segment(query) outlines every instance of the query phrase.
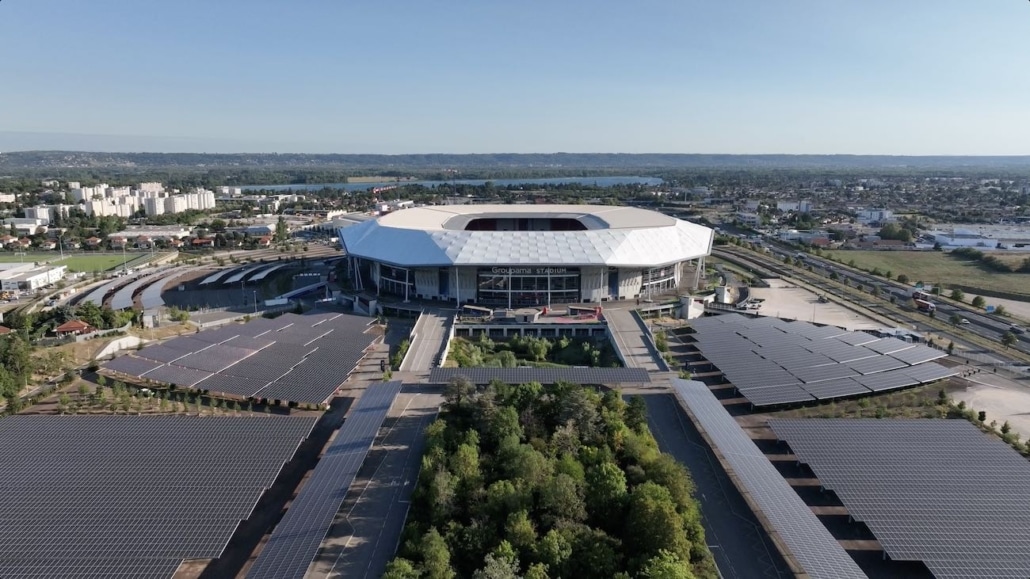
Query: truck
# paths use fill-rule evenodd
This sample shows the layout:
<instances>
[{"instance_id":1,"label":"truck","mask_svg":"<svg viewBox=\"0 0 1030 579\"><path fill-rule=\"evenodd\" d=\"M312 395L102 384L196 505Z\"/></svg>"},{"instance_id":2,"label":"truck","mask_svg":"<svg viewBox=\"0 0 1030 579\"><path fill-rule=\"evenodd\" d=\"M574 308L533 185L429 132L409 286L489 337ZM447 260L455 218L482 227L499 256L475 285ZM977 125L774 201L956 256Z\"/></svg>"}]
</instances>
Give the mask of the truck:
<instances>
[{"instance_id":1,"label":"truck","mask_svg":"<svg viewBox=\"0 0 1030 579\"><path fill-rule=\"evenodd\" d=\"M930 300L930 295L923 291L919 290L915 290L912 295L913 300Z\"/></svg>"},{"instance_id":2,"label":"truck","mask_svg":"<svg viewBox=\"0 0 1030 579\"><path fill-rule=\"evenodd\" d=\"M936 305L933 303L924 299L915 299L914 302L916 306L919 311L923 311L928 313L936 311Z\"/></svg>"}]
</instances>

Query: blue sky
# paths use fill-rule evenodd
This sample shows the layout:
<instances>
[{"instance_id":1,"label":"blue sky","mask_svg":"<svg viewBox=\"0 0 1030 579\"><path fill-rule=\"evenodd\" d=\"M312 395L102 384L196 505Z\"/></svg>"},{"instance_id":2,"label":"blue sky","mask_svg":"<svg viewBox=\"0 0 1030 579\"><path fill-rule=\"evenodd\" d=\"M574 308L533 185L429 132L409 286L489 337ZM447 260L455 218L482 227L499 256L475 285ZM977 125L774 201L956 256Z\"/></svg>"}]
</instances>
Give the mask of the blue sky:
<instances>
[{"instance_id":1,"label":"blue sky","mask_svg":"<svg viewBox=\"0 0 1030 579\"><path fill-rule=\"evenodd\" d=\"M0 14L0 151L44 148L137 151L370 153L583 152L934 154L1030 154L1030 3L1017 0L675 0L664 1L314 0L135 0L2 0Z\"/></svg>"}]
</instances>

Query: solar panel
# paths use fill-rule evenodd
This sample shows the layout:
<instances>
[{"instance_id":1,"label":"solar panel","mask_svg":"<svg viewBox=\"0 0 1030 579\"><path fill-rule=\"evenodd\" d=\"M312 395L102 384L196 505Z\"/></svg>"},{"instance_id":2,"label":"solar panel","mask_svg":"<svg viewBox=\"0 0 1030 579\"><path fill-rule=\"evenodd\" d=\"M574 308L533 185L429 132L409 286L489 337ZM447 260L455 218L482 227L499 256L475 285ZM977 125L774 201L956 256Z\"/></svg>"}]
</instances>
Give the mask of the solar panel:
<instances>
[{"instance_id":1,"label":"solar panel","mask_svg":"<svg viewBox=\"0 0 1030 579\"><path fill-rule=\"evenodd\" d=\"M786 322L773 318L723 317L691 321L696 348L756 407L849 396L910 386L920 383L915 374L900 371L945 355L940 351L895 339L880 339L863 332L850 332L829 326L818 326L802 321ZM926 376L941 378L939 371L927 371ZM783 388L783 394L776 394L774 388ZM824 382L834 382L820 386L811 386Z\"/></svg>"},{"instance_id":2,"label":"solar panel","mask_svg":"<svg viewBox=\"0 0 1030 579\"><path fill-rule=\"evenodd\" d=\"M249 518L264 490L269 488L316 422L314 417L71 416L24 415L7 417L0 422L0 481L7 500L0 503L0 577L171 577L183 560L219 557L240 522ZM45 489L46 500L39 500L41 489Z\"/></svg>"},{"instance_id":3,"label":"solar panel","mask_svg":"<svg viewBox=\"0 0 1030 579\"><path fill-rule=\"evenodd\" d=\"M276 527L246 576L253 579L303 579L331 525L394 399L401 389L401 382L372 383L358 401L310 477Z\"/></svg>"},{"instance_id":4,"label":"solar panel","mask_svg":"<svg viewBox=\"0 0 1030 579\"><path fill-rule=\"evenodd\" d=\"M907 366L904 362L890 356L880 356L849 362L847 365L858 373L865 374L869 374L897 369Z\"/></svg>"},{"instance_id":5,"label":"solar panel","mask_svg":"<svg viewBox=\"0 0 1030 579\"><path fill-rule=\"evenodd\" d=\"M559 382L583 384L650 383L650 376L645 369L637 368L435 368L430 371L429 383L445 383L457 376L463 376L476 384L486 384L495 379L510 384L522 384L532 382L544 384L553 384Z\"/></svg>"},{"instance_id":6,"label":"solar panel","mask_svg":"<svg viewBox=\"0 0 1030 579\"><path fill-rule=\"evenodd\" d=\"M917 345L909 349L891 353L889 355L894 358L911 365L919 364L942 358L947 356L946 352L923 345Z\"/></svg>"},{"instance_id":7,"label":"solar panel","mask_svg":"<svg viewBox=\"0 0 1030 579\"><path fill-rule=\"evenodd\" d=\"M776 419L768 423L778 437L788 443L800 461L810 466L824 488L834 490L852 517L866 524L892 559L923 561L936 578L947 579L972 578L1025 578L1030 576L1030 534L1030 463L1003 442L984 434L966 420L842 419L799 420Z\"/></svg>"},{"instance_id":8,"label":"solar panel","mask_svg":"<svg viewBox=\"0 0 1030 579\"><path fill-rule=\"evenodd\" d=\"M198 383L211 375L213 373L180 366L172 364L168 364L148 372L143 376L147 379L168 384L172 384L182 388L191 388Z\"/></svg>"},{"instance_id":9,"label":"solar panel","mask_svg":"<svg viewBox=\"0 0 1030 579\"><path fill-rule=\"evenodd\" d=\"M332 396L364 356L376 336L366 332L370 321L365 317L334 313L303 315L288 314L274 320L260 318L243 325L235 325L175 338L161 344L147 347L135 353L135 357L148 360L149 364L135 365L145 371L138 373L113 370L155 381L249 397L272 398L291 402L321 404ZM301 365L309 355L312 363L287 379L279 379ZM225 380L210 380L213 373L225 373Z\"/></svg>"},{"instance_id":10,"label":"solar panel","mask_svg":"<svg viewBox=\"0 0 1030 579\"><path fill-rule=\"evenodd\" d=\"M735 475L742 492L763 515L788 551L787 555L798 563L808 577L834 579L867 577L853 560L834 538L725 409L704 383L674 379L673 384L680 403L690 412L696 424Z\"/></svg>"},{"instance_id":11,"label":"solar panel","mask_svg":"<svg viewBox=\"0 0 1030 579\"><path fill-rule=\"evenodd\" d=\"M865 344L861 346L879 354L889 354L912 348L915 344L894 338L888 338Z\"/></svg>"},{"instance_id":12,"label":"solar panel","mask_svg":"<svg viewBox=\"0 0 1030 579\"><path fill-rule=\"evenodd\" d=\"M108 362L104 363L103 367L112 371L133 376L139 376L156 368L162 365L161 363L128 355L124 355L115 358Z\"/></svg>"}]
</instances>

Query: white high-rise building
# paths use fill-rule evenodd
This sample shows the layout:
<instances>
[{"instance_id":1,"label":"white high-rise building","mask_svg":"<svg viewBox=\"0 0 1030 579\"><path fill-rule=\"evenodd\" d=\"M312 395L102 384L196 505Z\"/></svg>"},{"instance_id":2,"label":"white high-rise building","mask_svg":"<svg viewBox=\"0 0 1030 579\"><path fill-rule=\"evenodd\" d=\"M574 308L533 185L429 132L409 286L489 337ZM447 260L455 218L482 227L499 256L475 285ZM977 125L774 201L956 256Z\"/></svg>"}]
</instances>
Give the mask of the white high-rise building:
<instances>
[{"instance_id":1,"label":"white high-rise building","mask_svg":"<svg viewBox=\"0 0 1030 579\"><path fill-rule=\"evenodd\" d=\"M151 216L160 215L165 213L165 204L166 198L154 197L151 197L144 199L144 208L147 215Z\"/></svg>"},{"instance_id":2,"label":"white high-rise building","mask_svg":"<svg viewBox=\"0 0 1030 579\"><path fill-rule=\"evenodd\" d=\"M138 190L141 192L159 193L164 191L163 184L158 182L145 182L138 185Z\"/></svg>"}]
</instances>

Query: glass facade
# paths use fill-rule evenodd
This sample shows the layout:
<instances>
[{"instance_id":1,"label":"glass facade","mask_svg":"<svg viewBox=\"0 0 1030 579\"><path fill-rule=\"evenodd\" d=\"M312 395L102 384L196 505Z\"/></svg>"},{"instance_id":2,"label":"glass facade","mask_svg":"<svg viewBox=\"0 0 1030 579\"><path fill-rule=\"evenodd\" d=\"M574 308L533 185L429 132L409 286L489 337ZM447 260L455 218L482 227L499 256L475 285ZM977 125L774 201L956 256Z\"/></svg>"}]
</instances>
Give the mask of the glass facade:
<instances>
[{"instance_id":1,"label":"glass facade","mask_svg":"<svg viewBox=\"0 0 1030 579\"><path fill-rule=\"evenodd\" d=\"M642 273L642 278L641 295L652 295L657 294L676 289L676 264L645 270Z\"/></svg>"},{"instance_id":2,"label":"glass facade","mask_svg":"<svg viewBox=\"0 0 1030 579\"><path fill-rule=\"evenodd\" d=\"M415 292L414 273L404 268L393 267L385 265L380 265L379 293L388 294L404 297L415 297ZM405 292L405 286L407 286L407 296Z\"/></svg>"},{"instance_id":3,"label":"glass facade","mask_svg":"<svg viewBox=\"0 0 1030 579\"><path fill-rule=\"evenodd\" d=\"M578 268L550 267L494 267L487 269L480 269L477 273L477 293L476 302L480 304L507 307L543 306L560 303L575 303L581 301L580 286L580 273Z\"/></svg>"}]
</instances>

